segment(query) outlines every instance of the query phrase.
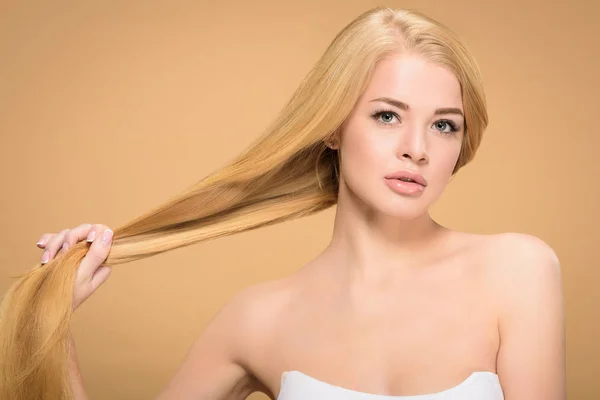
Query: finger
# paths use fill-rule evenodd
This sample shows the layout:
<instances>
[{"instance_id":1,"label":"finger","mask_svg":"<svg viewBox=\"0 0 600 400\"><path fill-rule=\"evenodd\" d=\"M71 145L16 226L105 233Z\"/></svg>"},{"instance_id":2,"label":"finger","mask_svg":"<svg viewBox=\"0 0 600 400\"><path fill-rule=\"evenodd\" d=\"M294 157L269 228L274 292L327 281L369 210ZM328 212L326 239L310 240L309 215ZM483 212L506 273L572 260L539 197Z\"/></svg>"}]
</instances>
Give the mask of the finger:
<instances>
[{"instance_id":1,"label":"finger","mask_svg":"<svg viewBox=\"0 0 600 400\"><path fill-rule=\"evenodd\" d=\"M99 235L107 229L107 226L100 224L94 224L88 234L86 239L88 243L92 243L98 235Z\"/></svg>"},{"instance_id":2,"label":"finger","mask_svg":"<svg viewBox=\"0 0 600 400\"><path fill-rule=\"evenodd\" d=\"M95 272L107 258L109 253L112 242L113 231L106 227L103 232L92 243L88 251L82 260L77 272L76 279L79 282L90 282Z\"/></svg>"},{"instance_id":3,"label":"finger","mask_svg":"<svg viewBox=\"0 0 600 400\"><path fill-rule=\"evenodd\" d=\"M41 236L36 245L40 248L45 248L46 245L48 241L54 234L52 233L46 233Z\"/></svg>"},{"instance_id":4,"label":"finger","mask_svg":"<svg viewBox=\"0 0 600 400\"><path fill-rule=\"evenodd\" d=\"M86 223L78 226L74 228L69 230L66 234L60 251L66 251L72 247L80 241L86 239L90 230L92 229L92 224Z\"/></svg>"},{"instance_id":5,"label":"finger","mask_svg":"<svg viewBox=\"0 0 600 400\"><path fill-rule=\"evenodd\" d=\"M90 283L92 292L96 290L99 287L107 280L111 273L112 269L112 267L108 266L100 266L93 275L91 280Z\"/></svg>"},{"instance_id":6,"label":"finger","mask_svg":"<svg viewBox=\"0 0 600 400\"><path fill-rule=\"evenodd\" d=\"M60 232L52 237L48 242L45 248L46 248L42 256L41 261L43 265L54 258L64 239L65 234L70 230L66 229Z\"/></svg>"}]
</instances>

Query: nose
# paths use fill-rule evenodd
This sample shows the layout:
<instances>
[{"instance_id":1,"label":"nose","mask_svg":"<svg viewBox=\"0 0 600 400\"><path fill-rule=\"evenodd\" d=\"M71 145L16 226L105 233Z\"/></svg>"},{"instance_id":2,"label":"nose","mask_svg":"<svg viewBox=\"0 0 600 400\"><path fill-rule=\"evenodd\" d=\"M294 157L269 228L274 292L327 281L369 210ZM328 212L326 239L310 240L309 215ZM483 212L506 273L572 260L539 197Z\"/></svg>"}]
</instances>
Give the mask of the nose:
<instances>
[{"instance_id":1,"label":"nose","mask_svg":"<svg viewBox=\"0 0 600 400\"><path fill-rule=\"evenodd\" d=\"M397 158L407 158L418 164L425 163L428 159L426 137L426 133L416 128L410 128L400 133L399 144L397 148Z\"/></svg>"}]
</instances>

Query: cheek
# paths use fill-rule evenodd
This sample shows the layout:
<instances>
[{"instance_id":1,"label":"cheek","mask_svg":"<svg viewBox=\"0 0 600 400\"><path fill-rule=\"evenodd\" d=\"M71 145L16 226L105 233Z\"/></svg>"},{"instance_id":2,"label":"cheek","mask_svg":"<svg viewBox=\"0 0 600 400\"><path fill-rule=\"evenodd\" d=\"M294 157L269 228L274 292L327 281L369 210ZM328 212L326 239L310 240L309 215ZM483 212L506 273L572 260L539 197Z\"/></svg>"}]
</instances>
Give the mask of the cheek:
<instances>
[{"instance_id":1,"label":"cheek","mask_svg":"<svg viewBox=\"0 0 600 400\"><path fill-rule=\"evenodd\" d=\"M448 168L449 171L448 174L452 174L453 169L458 161L462 147L462 140L457 140L454 144L454 146L450 147L449 151L448 151L444 160L445 164Z\"/></svg>"},{"instance_id":2,"label":"cheek","mask_svg":"<svg viewBox=\"0 0 600 400\"><path fill-rule=\"evenodd\" d=\"M376 133L369 131L366 127L361 130L356 130L352 132L345 132L348 134L343 138L342 159L346 167L346 171L358 176L369 174L385 172L385 164L389 157L389 147L382 140L377 138Z\"/></svg>"},{"instance_id":3,"label":"cheek","mask_svg":"<svg viewBox=\"0 0 600 400\"><path fill-rule=\"evenodd\" d=\"M439 184L445 185L449 180L456 164L457 163L461 148L459 144L454 146L445 146L433 154L430 154L432 162L435 159L435 163L430 166L433 168L428 168L428 172L432 175L431 178L435 180Z\"/></svg>"}]
</instances>

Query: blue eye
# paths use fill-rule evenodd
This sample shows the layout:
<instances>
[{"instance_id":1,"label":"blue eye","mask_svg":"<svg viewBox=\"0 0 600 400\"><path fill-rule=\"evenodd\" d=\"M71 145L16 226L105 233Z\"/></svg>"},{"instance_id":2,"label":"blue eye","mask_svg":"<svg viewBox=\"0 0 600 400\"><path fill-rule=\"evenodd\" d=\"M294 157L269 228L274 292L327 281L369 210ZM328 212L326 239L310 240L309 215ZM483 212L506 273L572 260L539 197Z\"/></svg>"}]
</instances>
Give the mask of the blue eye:
<instances>
[{"instance_id":1,"label":"blue eye","mask_svg":"<svg viewBox=\"0 0 600 400\"><path fill-rule=\"evenodd\" d=\"M434 123L437 129L441 124L442 130L441 129L440 132L446 134L451 134L457 132L459 129L455 123L453 121L449 120L439 120ZM449 127L449 130L444 131L444 127Z\"/></svg>"},{"instance_id":2,"label":"blue eye","mask_svg":"<svg viewBox=\"0 0 600 400\"><path fill-rule=\"evenodd\" d=\"M392 119L392 121L394 117L398 119L399 121L399 119L398 115L394 112L387 110L382 110L374 113L372 116L377 122L382 124L385 125L391 125L391 120L390 122L386 121L382 121L378 118L381 116L385 116L386 118L384 119Z\"/></svg>"}]
</instances>

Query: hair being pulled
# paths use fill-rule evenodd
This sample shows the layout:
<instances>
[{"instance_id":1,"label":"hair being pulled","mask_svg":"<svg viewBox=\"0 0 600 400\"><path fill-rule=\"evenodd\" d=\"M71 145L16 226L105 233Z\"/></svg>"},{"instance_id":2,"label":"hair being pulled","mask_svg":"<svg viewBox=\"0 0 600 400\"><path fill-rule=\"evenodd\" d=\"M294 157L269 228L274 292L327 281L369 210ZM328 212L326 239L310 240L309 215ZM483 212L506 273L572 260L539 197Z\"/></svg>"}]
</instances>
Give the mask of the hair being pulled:
<instances>
[{"instance_id":1,"label":"hair being pulled","mask_svg":"<svg viewBox=\"0 0 600 400\"><path fill-rule=\"evenodd\" d=\"M475 61L457 36L445 26L417 12L376 7L360 15L339 33L301 83L276 119L255 142L231 162L162 205L115 229L111 250L104 264L112 266L144 258L177 248L313 214L337 204L340 165L337 151L327 148L324 142L337 134L366 86L378 61L391 54L406 51L418 53L452 70L461 84L466 124L463 146L454 173L472 159L488 122L480 73ZM68 370L69 348L68 342L69 324L72 311L72 291L77 267L91 245L83 240L45 265L38 264L20 276L3 297L0 311L0 398L13 400L72 399Z\"/></svg>"}]
</instances>

